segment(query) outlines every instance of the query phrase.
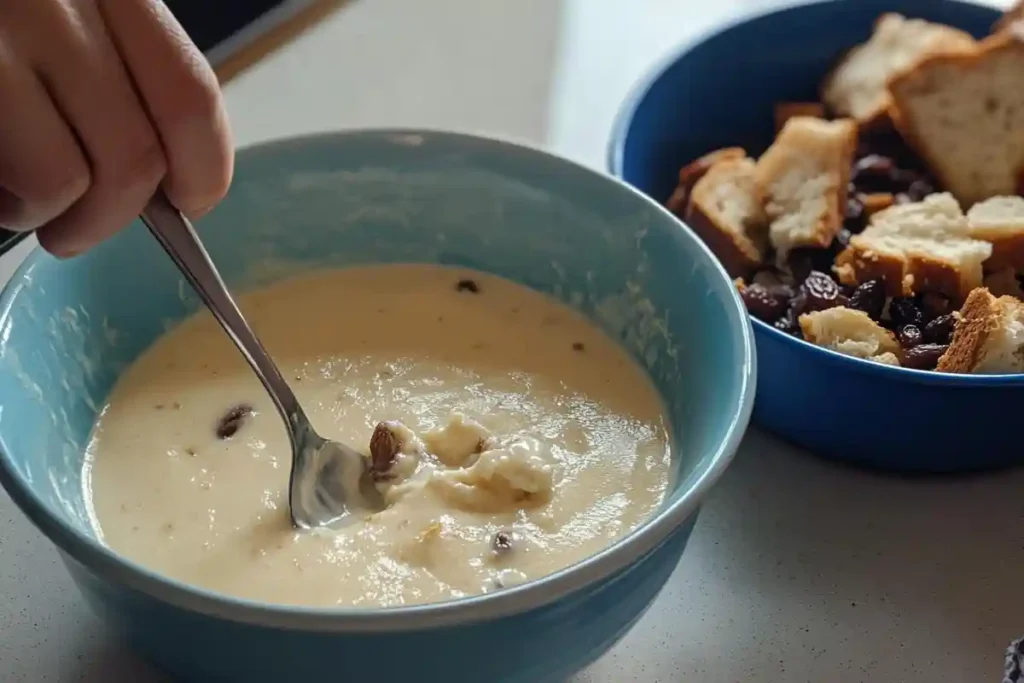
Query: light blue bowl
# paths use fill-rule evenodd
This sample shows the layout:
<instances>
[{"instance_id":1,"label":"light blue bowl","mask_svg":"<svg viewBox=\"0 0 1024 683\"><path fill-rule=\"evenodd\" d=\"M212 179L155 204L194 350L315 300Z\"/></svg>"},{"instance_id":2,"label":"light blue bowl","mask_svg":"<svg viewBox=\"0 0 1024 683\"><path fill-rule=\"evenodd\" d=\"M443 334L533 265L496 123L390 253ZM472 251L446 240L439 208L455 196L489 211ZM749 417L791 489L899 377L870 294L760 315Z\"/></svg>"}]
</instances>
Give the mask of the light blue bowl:
<instances>
[{"instance_id":1,"label":"light blue bowl","mask_svg":"<svg viewBox=\"0 0 1024 683\"><path fill-rule=\"evenodd\" d=\"M750 325L730 281L705 248L658 205L623 184L547 154L512 144L447 133L377 131L318 136L273 143L241 152L231 195L199 228L229 283L240 290L301 271L373 263L413 262L451 264L496 273L553 295L584 312L623 344L650 373L665 401L680 454L676 484L656 517L610 549L548 578L492 595L433 605L372 611L280 607L226 597L172 581L114 554L98 541L87 519L81 479L82 449L98 410L119 374L168 327L198 309L198 303L148 233L139 224L78 259L62 263L38 252L28 258L0 299L0 480L18 505L55 544L88 602L157 666L186 681L421 681L539 683L562 680L602 654L642 615L673 571L690 535L702 500L725 470L747 425L753 397L755 365Z\"/></svg>"},{"instance_id":2,"label":"light blue bowl","mask_svg":"<svg viewBox=\"0 0 1024 683\"><path fill-rule=\"evenodd\" d=\"M675 188L679 168L713 149L740 144L756 155L766 148L774 138L774 106L781 101L816 101L820 84L839 55L869 38L876 18L885 11L954 25L980 37L986 35L1000 15L995 9L957 0L826 0L745 16L681 48L644 77L621 108L608 148L608 166L613 174L662 202ZM760 426L822 456L858 466L909 473L950 473L1018 465L1024 462L1024 449L1013 426L1024 408L1024 375L966 376L891 367L843 355L809 344L757 320L753 322L759 360L758 394L753 419Z\"/></svg>"}]
</instances>

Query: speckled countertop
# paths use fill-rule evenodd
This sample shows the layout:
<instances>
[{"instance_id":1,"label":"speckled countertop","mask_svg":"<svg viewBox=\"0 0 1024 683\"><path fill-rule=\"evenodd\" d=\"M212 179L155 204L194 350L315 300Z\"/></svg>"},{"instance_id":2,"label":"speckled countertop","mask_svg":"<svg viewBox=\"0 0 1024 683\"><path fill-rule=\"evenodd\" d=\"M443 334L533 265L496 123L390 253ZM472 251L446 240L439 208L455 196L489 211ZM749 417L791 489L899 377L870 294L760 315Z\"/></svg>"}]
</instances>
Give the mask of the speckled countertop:
<instances>
[{"instance_id":1,"label":"speckled countertop","mask_svg":"<svg viewBox=\"0 0 1024 683\"><path fill-rule=\"evenodd\" d=\"M1024 563L1024 471L935 481L891 478L835 467L753 430L734 465L707 503L682 563L653 608L621 644L572 683L666 682L727 683L756 680L766 683L896 683L926 680L947 683L999 682L1004 647L1024 631L1020 584ZM713 4L670 0L522 0L516 3L472 3L467 0L369 0L352 5L228 86L228 98L239 143L344 126L418 125L497 133L542 143L585 163L600 167L608 128L618 102L636 75L667 49L739 10L773 4L773 0L719 0ZM110 637L82 603L54 552L0 491L0 681L7 683L57 681L146 683L164 680ZM6 280L24 248L0 261L0 280Z\"/></svg>"}]
</instances>

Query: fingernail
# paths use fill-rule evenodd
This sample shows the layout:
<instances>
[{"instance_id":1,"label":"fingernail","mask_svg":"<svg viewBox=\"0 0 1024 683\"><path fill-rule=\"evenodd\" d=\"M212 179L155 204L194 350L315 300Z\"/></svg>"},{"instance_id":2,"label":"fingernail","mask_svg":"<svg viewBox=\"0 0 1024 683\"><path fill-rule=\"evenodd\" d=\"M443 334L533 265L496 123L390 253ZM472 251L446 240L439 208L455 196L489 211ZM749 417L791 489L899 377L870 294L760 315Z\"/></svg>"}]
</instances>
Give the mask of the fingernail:
<instances>
[{"instance_id":1,"label":"fingernail","mask_svg":"<svg viewBox=\"0 0 1024 683\"><path fill-rule=\"evenodd\" d=\"M21 225L25 209L25 204L23 200L11 192L4 188L0 187L0 227L16 231L24 230L26 226Z\"/></svg>"}]
</instances>

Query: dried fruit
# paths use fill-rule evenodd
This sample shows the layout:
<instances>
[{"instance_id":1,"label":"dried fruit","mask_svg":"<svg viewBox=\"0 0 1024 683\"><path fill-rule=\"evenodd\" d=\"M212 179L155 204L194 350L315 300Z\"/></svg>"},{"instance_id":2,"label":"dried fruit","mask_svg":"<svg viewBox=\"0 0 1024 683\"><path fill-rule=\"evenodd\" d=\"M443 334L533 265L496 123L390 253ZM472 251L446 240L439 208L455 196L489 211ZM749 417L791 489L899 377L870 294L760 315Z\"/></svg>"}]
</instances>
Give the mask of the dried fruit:
<instances>
[{"instance_id":1,"label":"dried fruit","mask_svg":"<svg viewBox=\"0 0 1024 683\"><path fill-rule=\"evenodd\" d=\"M847 202L844 220L844 227L849 232L857 233L863 230L866 222L865 207L859 195L851 192Z\"/></svg>"},{"instance_id":2,"label":"dried fruit","mask_svg":"<svg viewBox=\"0 0 1024 683\"><path fill-rule=\"evenodd\" d=\"M1024 682L1024 637L1012 642L1005 653L1004 676L1003 683L1019 683Z\"/></svg>"},{"instance_id":3,"label":"dried fruit","mask_svg":"<svg viewBox=\"0 0 1024 683\"><path fill-rule=\"evenodd\" d=\"M492 548L495 553L501 555L511 552L513 548L513 537L510 532L502 530L497 532L492 539Z\"/></svg>"},{"instance_id":4,"label":"dried fruit","mask_svg":"<svg viewBox=\"0 0 1024 683\"><path fill-rule=\"evenodd\" d=\"M221 417L216 426L215 433L218 439L225 440L234 436L245 423L255 412L253 407L248 404L237 404L231 408Z\"/></svg>"},{"instance_id":5,"label":"dried fruit","mask_svg":"<svg viewBox=\"0 0 1024 683\"><path fill-rule=\"evenodd\" d=\"M456 290L460 292L466 292L476 294L480 292L479 286L474 279L460 279L456 285Z\"/></svg>"},{"instance_id":6,"label":"dried fruit","mask_svg":"<svg viewBox=\"0 0 1024 683\"><path fill-rule=\"evenodd\" d=\"M934 344L921 344L905 351L902 365L905 367L920 370L934 370L937 365L939 360L948 348L948 345Z\"/></svg>"},{"instance_id":7,"label":"dried fruit","mask_svg":"<svg viewBox=\"0 0 1024 683\"><path fill-rule=\"evenodd\" d=\"M377 478L385 478L393 465L402 446L401 441L394 431L401 426L399 422L391 421L378 423L372 433L369 445L370 455L370 472Z\"/></svg>"},{"instance_id":8,"label":"dried fruit","mask_svg":"<svg viewBox=\"0 0 1024 683\"><path fill-rule=\"evenodd\" d=\"M951 311L951 301L945 296L935 292L927 292L920 297L920 306L925 317L929 321L946 314Z\"/></svg>"},{"instance_id":9,"label":"dried fruit","mask_svg":"<svg viewBox=\"0 0 1024 683\"><path fill-rule=\"evenodd\" d=\"M912 202L917 202L934 193L935 189L934 185L929 181L923 178L919 178L911 183L907 189L905 194Z\"/></svg>"},{"instance_id":10,"label":"dried fruit","mask_svg":"<svg viewBox=\"0 0 1024 683\"><path fill-rule=\"evenodd\" d=\"M834 240L831 246L825 249L805 248L798 248L790 252L787 261L788 270L792 273L795 284L801 284L813 271L830 272L836 256L843 247Z\"/></svg>"},{"instance_id":11,"label":"dried fruit","mask_svg":"<svg viewBox=\"0 0 1024 683\"><path fill-rule=\"evenodd\" d=\"M884 282L880 280L872 280L863 283L856 288L850 298L849 306L854 309L863 311L876 321L880 319L884 309L886 300L886 292Z\"/></svg>"},{"instance_id":12,"label":"dried fruit","mask_svg":"<svg viewBox=\"0 0 1024 683\"><path fill-rule=\"evenodd\" d=\"M899 330L898 337L899 342L904 349L914 348L923 342L923 335L921 330L915 325L906 325Z\"/></svg>"},{"instance_id":13,"label":"dried fruit","mask_svg":"<svg viewBox=\"0 0 1024 683\"><path fill-rule=\"evenodd\" d=\"M785 333L798 337L802 337L802 331L797 320L797 316L788 311L787 314L778 319L773 323L773 327Z\"/></svg>"},{"instance_id":14,"label":"dried fruit","mask_svg":"<svg viewBox=\"0 0 1024 683\"><path fill-rule=\"evenodd\" d=\"M748 311L752 316L766 323L772 323L785 314L789 303L789 298L793 292L783 285L771 288L755 283L748 286L740 293Z\"/></svg>"},{"instance_id":15,"label":"dried fruit","mask_svg":"<svg viewBox=\"0 0 1024 683\"><path fill-rule=\"evenodd\" d=\"M843 249L848 247L853 234L850 229L845 227L840 229L836 236L835 240L838 246Z\"/></svg>"},{"instance_id":16,"label":"dried fruit","mask_svg":"<svg viewBox=\"0 0 1024 683\"><path fill-rule=\"evenodd\" d=\"M925 342L936 344L950 344L956 324L956 318L951 314L947 314L935 318L924 327L923 332L923 338Z\"/></svg>"},{"instance_id":17,"label":"dried fruit","mask_svg":"<svg viewBox=\"0 0 1024 683\"><path fill-rule=\"evenodd\" d=\"M799 295L802 300L801 313L826 310L846 303L838 284L826 273L815 270L810 273L801 285Z\"/></svg>"},{"instance_id":18,"label":"dried fruit","mask_svg":"<svg viewBox=\"0 0 1024 683\"><path fill-rule=\"evenodd\" d=\"M890 301L889 312L889 316L895 326L900 327L908 325L922 325L924 321L924 316L922 311L917 302L911 297L895 297Z\"/></svg>"}]
</instances>

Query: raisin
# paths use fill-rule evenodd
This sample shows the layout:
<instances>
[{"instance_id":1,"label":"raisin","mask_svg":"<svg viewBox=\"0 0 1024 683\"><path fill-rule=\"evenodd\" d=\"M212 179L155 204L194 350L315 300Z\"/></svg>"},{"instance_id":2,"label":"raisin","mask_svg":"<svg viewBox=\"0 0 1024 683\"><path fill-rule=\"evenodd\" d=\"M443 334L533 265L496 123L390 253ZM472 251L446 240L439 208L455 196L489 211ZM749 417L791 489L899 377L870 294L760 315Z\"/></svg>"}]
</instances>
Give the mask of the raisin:
<instances>
[{"instance_id":1,"label":"raisin","mask_svg":"<svg viewBox=\"0 0 1024 683\"><path fill-rule=\"evenodd\" d=\"M923 338L925 342L933 344L950 344L956 324L956 318L951 314L947 314L935 318L924 327L923 334Z\"/></svg>"},{"instance_id":2,"label":"raisin","mask_svg":"<svg viewBox=\"0 0 1024 683\"><path fill-rule=\"evenodd\" d=\"M513 537L510 532L502 530L497 532L493 537L491 544L493 551L497 554L501 555L509 553L513 548Z\"/></svg>"},{"instance_id":3,"label":"raisin","mask_svg":"<svg viewBox=\"0 0 1024 683\"><path fill-rule=\"evenodd\" d=\"M820 311L832 308L846 303L838 284L826 273L815 270L810 273L804 281L800 288L800 293L803 297L803 304L801 313L811 311Z\"/></svg>"},{"instance_id":4,"label":"raisin","mask_svg":"<svg viewBox=\"0 0 1024 683\"><path fill-rule=\"evenodd\" d=\"M886 290L882 280L871 280L858 286L850 297L850 307L867 313L873 320L878 321L882 314L886 300Z\"/></svg>"},{"instance_id":5,"label":"raisin","mask_svg":"<svg viewBox=\"0 0 1024 683\"><path fill-rule=\"evenodd\" d=\"M913 202L917 202L934 193L936 188L928 179L920 178L911 182L905 193L908 198Z\"/></svg>"},{"instance_id":6,"label":"raisin","mask_svg":"<svg viewBox=\"0 0 1024 683\"><path fill-rule=\"evenodd\" d=\"M948 345L934 344L921 344L905 351L904 353L903 366L908 368L922 370L935 370L939 360L948 348Z\"/></svg>"},{"instance_id":7,"label":"raisin","mask_svg":"<svg viewBox=\"0 0 1024 683\"><path fill-rule=\"evenodd\" d=\"M891 182L892 177L899 170L891 157L875 153L870 153L856 160L853 165L851 172L851 181L859 188L863 188L865 184L872 182Z\"/></svg>"},{"instance_id":8,"label":"raisin","mask_svg":"<svg viewBox=\"0 0 1024 683\"><path fill-rule=\"evenodd\" d=\"M912 348L921 344L923 340L922 330L915 325L911 324L902 327L899 331L898 338L901 345L904 349Z\"/></svg>"},{"instance_id":9,"label":"raisin","mask_svg":"<svg viewBox=\"0 0 1024 683\"><path fill-rule=\"evenodd\" d=\"M792 310L774 322L773 327L787 334L802 338L802 331L796 316Z\"/></svg>"},{"instance_id":10,"label":"raisin","mask_svg":"<svg viewBox=\"0 0 1024 683\"><path fill-rule=\"evenodd\" d=\"M220 419L216 426L215 432L218 439L225 440L234 436L245 423L254 413L254 408L248 404L238 404L229 409Z\"/></svg>"},{"instance_id":11,"label":"raisin","mask_svg":"<svg viewBox=\"0 0 1024 683\"><path fill-rule=\"evenodd\" d=\"M927 321L933 320L950 312L950 300L942 294L931 292L923 294L920 298L920 306Z\"/></svg>"},{"instance_id":12,"label":"raisin","mask_svg":"<svg viewBox=\"0 0 1024 683\"><path fill-rule=\"evenodd\" d=\"M844 229L848 232L857 233L863 230L866 225L866 218L865 207L863 202L858 194L851 194L847 201L846 210L844 220Z\"/></svg>"},{"instance_id":13,"label":"raisin","mask_svg":"<svg viewBox=\"0 0 1024 683\"><path fill-rule=\"evenodd\" d=\"M460 292L466 292L476 294L480 292L479 286L473 279L460 279L456 285L456 290Z\"/></svg>"},{"instance_id":14,"label":"raisin","mask_svg":"<svg viewBox=\"0 0 1024 683\"><path fill-rule=\"evenodd\" d=\"M754 283L742 290L741 296L749 313L754 317L764 322L771 323L784 315L789 304L789 290L783 286L770 288Z\"/></svg>"},{"instance_id":15,"label":"raisin","mask_svg":"<svg viewBox=\"0 0 1024 683\"><path fill-rule=\"evenodd\" d=\"M835 239L837 246L843 249L847 248L853 235L852 231L844 226L838 232Z\"/></svg>"},{"instance_id":16,"label":"raisin","mask_svg":"<svg viewBox=\"0 0 1024 683\"><path fill-rule=\"evenodd\" d=\"M376 426L371 436L369 445L370 455L370 471L377 478L385 478L396 460L397 456L401 449L402 443L394 431L400 424L396 422L380 422Z\"/></svg>"},{"instance_id":17,"label":"raisin","mask_svg":"<svg viewBox=\"0 0 1024 683\"><path fill-rule=\"evenodd\" d=\"M889 310L889 316L893 323L898 327L902 327L908 325L915 325L919 326L923 324L924 318L923 313L917 302L911 297L894 297L890 303Z\"/></svg>"},{"instance_id":18,"label":"raisin","mask_svg":"<svg viewBox=\"0 0 1024 683\"><path fill-rule=\"evenodd\" d=\"M812 271L830 272L836 256L843 247L834 239L832 243L828 248L823 249L815 248L799 248L791 251L787 260L788 267L796 284L802 284Z\"/></svg>"}]
</instances>

